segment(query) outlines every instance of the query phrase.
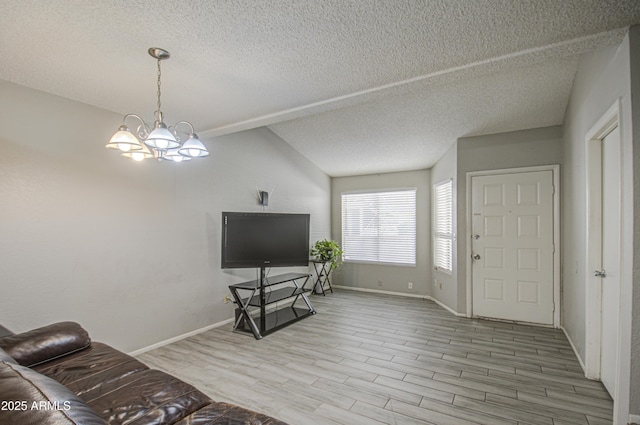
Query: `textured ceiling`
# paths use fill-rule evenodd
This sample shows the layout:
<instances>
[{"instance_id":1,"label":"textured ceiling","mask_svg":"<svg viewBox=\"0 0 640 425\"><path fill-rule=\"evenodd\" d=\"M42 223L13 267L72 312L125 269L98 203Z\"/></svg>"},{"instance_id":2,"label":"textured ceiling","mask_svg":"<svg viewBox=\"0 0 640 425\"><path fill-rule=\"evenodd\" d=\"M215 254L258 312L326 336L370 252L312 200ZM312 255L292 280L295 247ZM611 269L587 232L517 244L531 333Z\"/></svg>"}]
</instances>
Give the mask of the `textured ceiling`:
<instances>
[{"instance_id":1,"label":"textured ceiling","mask_svg":"<svg viewBox=\"0 0 640 425\"><path fill-rule=\"evenodd\" d=\"M171 51L172 59L163 63L163 109L167 123L185 119L193 123L203 139L266 125L330 175L337 176L426 168L432 166L458 137L561 124L580 55L597 47L620 44L628 26L640 22L640 0L425 0L421 1L329 0L273 1L248 0L202 1L173 0L169 1L0 0L0 78L123 114L134 111L151 121L155 104L155 64L145 51L154 45Z\"/></svg>"}]
</instances>

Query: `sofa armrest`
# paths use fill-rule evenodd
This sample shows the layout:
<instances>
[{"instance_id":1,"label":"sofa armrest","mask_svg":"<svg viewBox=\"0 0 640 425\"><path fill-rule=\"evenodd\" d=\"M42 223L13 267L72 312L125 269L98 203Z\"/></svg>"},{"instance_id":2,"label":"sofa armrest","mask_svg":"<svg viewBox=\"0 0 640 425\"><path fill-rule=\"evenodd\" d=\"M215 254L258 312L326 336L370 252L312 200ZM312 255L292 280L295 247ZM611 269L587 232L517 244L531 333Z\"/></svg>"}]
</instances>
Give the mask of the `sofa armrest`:
<instances>
[{"instance_id":1,"label":"sofa armrest","mask_svg":"<svg viewBox=\"0 0 640 425\"><path fill-rule=\"evenodd\" d=\"M3 350L0 347L0 362L4 362L16 364L18 363Z\"/></svg>"},{"instance_id":2,"label":"sofa armrest","mask_svg":"<svg viewBox=\"0 0 640 425\"><path fill-rule=\"evenodd\" d=\"M2 404L0 411L0 423L5 424L71 425L108 425L104 419L82 399L60 383L29 368L14 364L0 362L0 400Z\"/></svg>"},{"instance_id":3,"label":"sofa armrest","mask_svg":"<svg viewBox=\"0 0 640 425\"><path fill-rule=\"evenodd\" d=\"M78 324L74 322L61 322L22 333L0 338L0 347L21 365L31 367L87 348L91 343L88 333Z\"/></svg>"}]
</instances>

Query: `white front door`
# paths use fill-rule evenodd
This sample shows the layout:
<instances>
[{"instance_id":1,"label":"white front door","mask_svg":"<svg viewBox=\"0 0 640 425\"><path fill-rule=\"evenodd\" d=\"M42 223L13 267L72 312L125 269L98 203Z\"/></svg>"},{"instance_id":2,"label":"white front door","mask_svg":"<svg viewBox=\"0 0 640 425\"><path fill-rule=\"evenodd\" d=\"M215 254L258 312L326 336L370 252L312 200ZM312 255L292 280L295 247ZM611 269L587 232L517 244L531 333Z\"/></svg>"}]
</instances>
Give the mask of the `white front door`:
<instances>
[{"instance_id":1,"label":"white front door","mask_svg":"<svg viewBox=\"0 0 640 425\"><path fill-rule=\"evenodd\" d=\"M473 315L484 317L552 325L554 321L554 301L553 262L554 258L553 233L553 171L535 171L529 172L476 176L472 176L472 303Z\"/></svg>"},{"instance_id":2,"label":"white front door","mask_svg":"<svg viewBox=\"0 0 640 425\"><path fill-rule=\"evenodd\" d=\"M620 151L620 139L619 128L617 127L602 140L602 265L605 275L602 279L602 325L601 348L601 380L611 395L615 397L614 390L616 381L617 351L618 343L620 291L621 225L621 204L620 191L621 187L620 166L621 162Z\"/></svg>"}]
</instances>

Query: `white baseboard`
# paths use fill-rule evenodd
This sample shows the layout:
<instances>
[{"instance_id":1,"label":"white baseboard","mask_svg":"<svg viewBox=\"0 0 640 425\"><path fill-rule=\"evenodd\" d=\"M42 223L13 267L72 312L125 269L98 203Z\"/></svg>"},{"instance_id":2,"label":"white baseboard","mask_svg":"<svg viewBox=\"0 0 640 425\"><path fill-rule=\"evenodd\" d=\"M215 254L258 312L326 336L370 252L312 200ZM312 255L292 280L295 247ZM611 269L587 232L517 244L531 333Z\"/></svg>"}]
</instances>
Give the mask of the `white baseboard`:
<instances>
[{"instance_id":1,"label":"white baseboard","mask_svg":"<svg viewBox=\"0 0 640 425\"><path fill-rule=\"evenodd\" d=\"M207 331L224 325L233 321L235 318L229 318L229 319L198 329L168 339L134 351L127 354L135 357L144 353L152 350L187 338Z\"/></svg>"},{"instance_id":2,"label":"white baseboard","mask_svg":"<svg viewBox=\"0 0 640 425\"><path fill-rule=\"evenodd\" d=\"M444 304L438 300L428 295L410 294L398 292L380 290L374 289L354 287L338 285L333 285L333 287L347 290L365 292L407 297L418 298L432 301L434 302L452 314L459 317L466 317L466 314L460 313L457 312L448 306Z\"/></svg>"},{"instance_id":3,"label":"white baseboard","mask_svg":"<svg viewBox=\"0 0 640 425\"><path fill-rule=\"evenodd\" d=\"M458 317L468 317L466 314L457 312L453 309L435 298L428 296L427 299L429 299L433 301L441 307L443 308L452 314Z\"/></svg>"},{"instance_id":4,"label":"white baseboard","mask_svg":"<svg viewBox=\"0 0 640 425\"><path fill-rule=\"evenodd\" d=\"M389 291L373 289L356 287L337 285L331 285L335 288L354 291L374 293L389 295L401 296L415 298L425 299L429 298L428 296L416 294L411 294Z\"/></svg>"},{"instance_id":5,"label":"white baseboard","mask_svg":"<svg viewBox=\"0 0 640 425\"><path fill-rule=\"evenodd\" d=\"M577 358L582 369L586 377L586 368L584 362L576 348L573 342L565 328L561 325L560 328L564 333L573 351Z\"/></svg>"}]
</instances>

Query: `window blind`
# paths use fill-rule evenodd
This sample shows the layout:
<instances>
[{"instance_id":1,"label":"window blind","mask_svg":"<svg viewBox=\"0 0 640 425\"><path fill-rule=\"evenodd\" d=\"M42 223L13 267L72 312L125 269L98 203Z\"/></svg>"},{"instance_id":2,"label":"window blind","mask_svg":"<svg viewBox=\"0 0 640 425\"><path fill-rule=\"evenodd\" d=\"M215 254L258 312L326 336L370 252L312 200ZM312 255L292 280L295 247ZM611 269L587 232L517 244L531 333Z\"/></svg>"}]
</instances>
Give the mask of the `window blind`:
<instances>
[{"instance_id":1,"label":"window blind","mask_svg":"<svg viewBox=\"0 0 640 425\"><path fill-rule=\"evenodd\" d=\"M452 272L453 247L453 219L452 200L453 202L452 180L448 180L434 185L434 263L437 270Z\"/></svg>"},{"instance_id":2,"label":"window blind","mask_svg":"<svg viewBox=\"0 0 640 425\"><path fill-rule=\"evenodd\" d=\"M355 193L342 193L342 247L345 261L383 263L410 265L416 265L416 189L379 192Z\"/></svg>"}]
</instances>

